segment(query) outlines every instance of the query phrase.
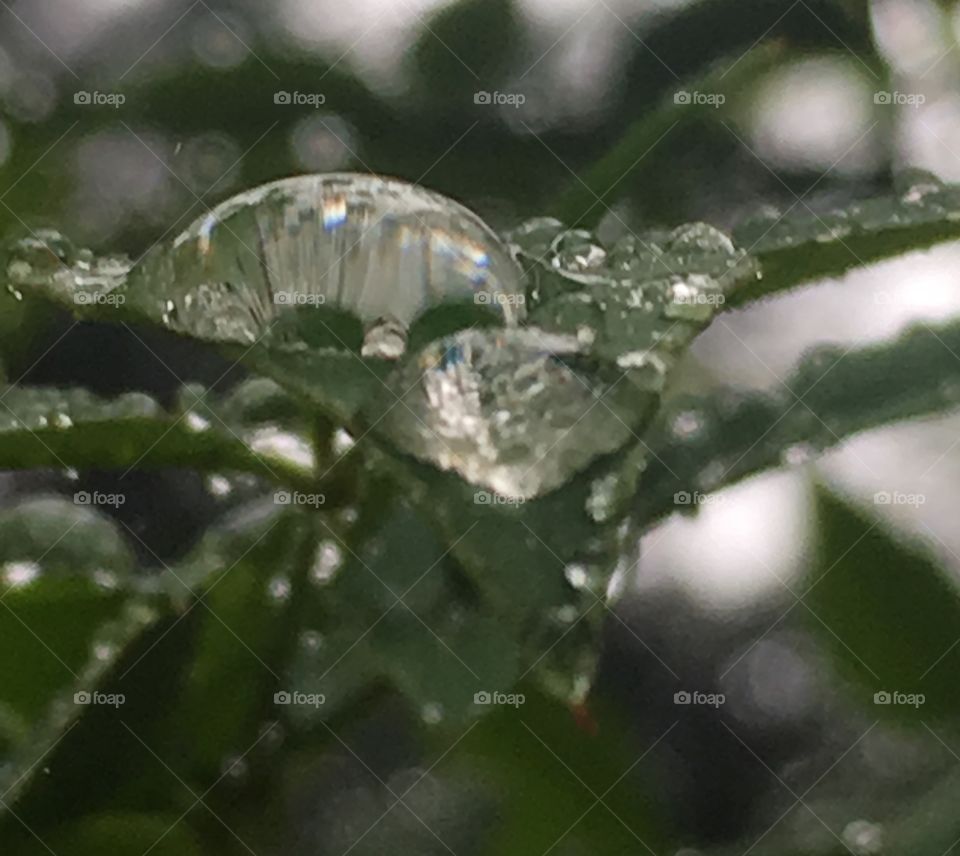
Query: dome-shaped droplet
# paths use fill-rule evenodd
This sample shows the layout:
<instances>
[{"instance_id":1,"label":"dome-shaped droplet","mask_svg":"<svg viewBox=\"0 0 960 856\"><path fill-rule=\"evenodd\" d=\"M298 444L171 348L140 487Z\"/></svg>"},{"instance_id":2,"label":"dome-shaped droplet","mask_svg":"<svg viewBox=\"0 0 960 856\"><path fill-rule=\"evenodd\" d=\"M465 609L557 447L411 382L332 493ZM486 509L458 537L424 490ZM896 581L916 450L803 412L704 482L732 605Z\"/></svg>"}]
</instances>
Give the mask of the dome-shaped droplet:
<instances>
[{"instance_id":1,"label":"dome-shaped droplet","mask_svg":"<svg viewBox=\"0 0 960 856\"><path fill-rule=\"evenodd\" d=\"M323 306L352 313L368 328L377 324L382 341L367 342L367 355L395 357L404 349L401 334L424 309L447 299L475 299L501 312L507 324L515 322L522 312L522 301L514 298L521 293L521 273L504 244L476 215L449 198L401 181L360 174L337 173L294 177L259 187L229 199L193 223L170 244L156 248L132 274L128 291L131 303L153 300L150 315L166 315L171 329L221 341L254 342L264 335L282 313Z\"/></svg>"}]
</instances>

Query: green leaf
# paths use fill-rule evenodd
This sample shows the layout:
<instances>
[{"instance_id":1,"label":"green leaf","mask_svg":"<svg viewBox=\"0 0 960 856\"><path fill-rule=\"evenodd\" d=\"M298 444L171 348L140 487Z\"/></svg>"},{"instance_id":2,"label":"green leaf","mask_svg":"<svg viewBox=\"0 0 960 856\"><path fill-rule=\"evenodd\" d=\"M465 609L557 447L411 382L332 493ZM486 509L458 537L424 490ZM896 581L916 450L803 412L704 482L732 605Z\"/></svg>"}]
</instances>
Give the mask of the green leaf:
<instances>
[{"instance_id":1,"label":"green leaf","mask_svg":"<svg viewBox=\"0 0 960 856\"><path fill-rule=\"evenodd\" d=\"M213 782L221 775L231 754L241 755L251 748L263 724L277 717L271 698L282 681L281 674L296 637L292 619L298 607L293 601L304 588L313 553L314 522L300 510L266 501L244 507L223 525L211 531L182 566L170 572L166 581L183 605L181 616L197 610L200 614L193 646L193 659L171 708L176 711L171 726L178 755L187 759L187 769L201 781Z\"/></svg>"},{"instance_id":2,"label":"green leaf","mask_svg":"<svg viewBox=\"0 0 960 856\"><path fill-rule=\"evenodd\" d=\"M590 228L596 226L614 203L638 185L650 184L657 171L663 169L664 160L655 156L658 144L669 150L669 139L680 128L717 120L718 112L715 106L708 104L682 104L675 101L675 92L684 91L719 94L731 102L756 78L782 59L782 52L778 45L757 45L733 67L727 62L717 69L707 71L700 79L687 82L676 81L676 85L657 107L632 123L610 150L570 181L564 176L567 187L547 208L550 214L574 226Z\"/></svg>"},{"instance_id":3,"label":"green leaf","mask_svg":"<svg viewBox=\"0 0 960 856\"><path fill-rule=\"evenodd\" d=\"M0 651L0 748L0 787L9 805L37 773L37 763L88 708L105 677L125 649L156 617L156 610L137 594L132 575L134 558L113 524L94 510L55 498L34 500L0 513ZM101 702L122 706L124 701L111 697Z\"/></svg>"},{"instance_id":4,"label":"green leaf","mask_svg":"<svg viewBox=\"0 0 960 856\"><path fill-rule=\"evenodd\" d=\"M108 853L117 856L142 856L147 851L158 856L203 856L200 846L183 819L176 816L113 813L88 816L68 826L44 834L42 844L34 840L27 844L29 856L43 856L52 852L81 856L101 856Z\"/></svg>"},{"instance_id":5,"label":"green leaf","mask_svg":"<svg viewBox=\"0 0 960 856\"><path fill-rule=\"evenodd\" d=\"M759 259L763 277L733 295L731 305L738 305L818 279L841 276L849 270L960 237L960 186L943 184L933 175L912 171L898 179L899 194L857 202L843 209L817 213L801 202L786 213L770 212L742 224L734 233L737 243Z\"/></svg>"},{"instance_id":6,"label":"green leaf","mask_svg":"<svg viewBox=\"0 0 960 856\"><path fill-rule=\"evenodd\" d=\"M673 399L658 416L644 440L653 453L645 456L640 489L634 500L638 519L648 522L677 508L674 495L701 492L715 491L749 475L796 460L801 462L857 433L891 423L948 411L960 405L956 355L960 350L960 322L935 328L921 325L891 342L851 351L826 346L809 352L785 382L793 393L749 393L725 388L706 396L684 396Z\"/></svg>"},{"instance_id":7,"label":"green leaf","mask_svg":"<svg viewBox=\"0 0 960 856\"><path fill-rule=\"evenodd\" d=\"M180 415L165 412L156 401L143 394L130 393L111 400L104 400L84 390L12 387L0 401L0 468L23 469L38 467L120 469L139 467L178 466L209 470L239 470L300 485L309 479L310 469L275 451L275 446L257 441L256 427L240 421L233 415L238 406L230 400L212 400L201 390L186 396L188 407Z\"/></svg>"},{"instance_id":8,"label":"green leaf","mask_svg":"<svg viewBox=\"0 0 960 856\"><path fill-rule=\"evenodd\" d=\"M830 651L839 670L853 681L857 699L878 718L887 717L920 725L921 721L955 720L960 706L960 592L935 562L916 547L900 543L881 523L823 488L817 488L817 507L820 547L802 599L810 614L812 627Z\"/></svg>"}]
</instances>

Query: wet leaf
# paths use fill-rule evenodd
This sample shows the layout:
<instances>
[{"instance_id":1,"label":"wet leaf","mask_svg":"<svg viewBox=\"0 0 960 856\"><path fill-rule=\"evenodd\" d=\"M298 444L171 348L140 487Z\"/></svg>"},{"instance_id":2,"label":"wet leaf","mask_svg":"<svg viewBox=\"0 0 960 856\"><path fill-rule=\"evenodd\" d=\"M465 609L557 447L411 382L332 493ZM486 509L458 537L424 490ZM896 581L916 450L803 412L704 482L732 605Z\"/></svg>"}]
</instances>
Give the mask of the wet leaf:
<instances>
[{"instance_id":1,"label":"wet leaf","mask_svg":"<svg viewBox=\"0 0 960 856\"><path fill-rule=\"evenodd\" d=\"M133 467L180 466L211 470L242 470L264 477L300 483L307 479L311 469L268 443L258 442L257 428L233 413L238 407L229 399L208 398L202 389L185 396L187 406L179 415L165 412L156 401L143 394L131 393L106 401L84 390L11 387L0 401L0 468L21 469L40 467L67 468L129 469Z\"/></svg>"},{"instance_id":2,"label":"wet leaf","mask_svg":"<svg viewBox=\"0 0 960 856\"><path fill-rule=\"evenodd\" d=\"M743 223L734 233L738 244L757 257L762 267L762 278L733 297L732 303L737 305L814 280L840 276L852 269L960 237L960 187L944 184L933 175L913 170L897 180L897 195L863 200L846 208L817 213L804 205L798 205L784 215L777 211L767 212Z\"/></svg>"},{"instance_id":3,"label":"wet leaf","mask_svg":"<svg viewBox=\"0 0 960 856\"><path fill-rule=\"evenodd\" d=\"M952 410L960 401L955 353L960 352L960 324L914 328L894 341L857 350L823 347L808 353L784 382L793 392L769 394L723 389L708 396L684 396L672 399L643 439L652 452L642 457L648 464L640 477L642 488L635 497L638 519L646 522L676 509L675 496L697 492L710 492L764 469L803 462L852 435L891 423Z\"/></svg>"},{"instance_id":4,"label":"wet leaf","mask_svg":"<svg viewBox=\"0 0 960 856\"><path fill-rule=\"evenodd\" d=\"M199 844L182 819L174 815L123 814L114 813L89 816L67 827L53 830L44 834L42 844L35 841L25 842L23 853L32 856L42 856L51 852L68 853L72 856L101 856L106 853L122 856L142 856L146 852L160 856L203 856Z\"/></svg>"},{"instance_id":5,"label":"wet leaf","mask_svg":"<svg viewBox=\"0 0 960 856\"><path fill-rule=\"evenodd\" d=\"M956 649L960 632L960 592L936 563L915 545L903 544L879 521L822 488L817 489L817 521L821 545L802 599L811 612L811 626L826 646L839 670L853 682L854 696L875 717L905 721L920 727L922 721L955 720L960 704L960 652Z\"/></svg>"},{"instance_id":6,"label":"wet leaf","mask_svg":"<svg viewBox=\"0 0 960 856\"><path fill-rule=\"evenodd\" d=\"M156 617L156 611L138 592L133 580L133 556L114 524L94 510L55 498L41 498L0 513L0 657L4 679L0 687L0 787L10 804L37 773L38 762L91 704L122 707L123 699L97 696L104 678L126 648Z\"/></svg>"},{"instance_id":7,"label":"wet leaf","mask_svg":"<svg viewBox=\"0 0 960 856\"><path fill-rule=\"evenodd\" d=\"M274 503L272 499L246 506L221 525L210 531L188 560L168 574L167 583L174 598L182 602L182 616L198 611L193 657L176 698L169 703L176 713L171 722L172 740L178 744L176 755L187 759L188 769L202 781L212 782L228 769L231 757L240 757L254 744L262 727L278 717L272 694L283 687L282 671L294 644L295 630L291 622L299 610L293 599L305 586L312 557L315 523L300 510Z\"/></svg>"}]
</instances>

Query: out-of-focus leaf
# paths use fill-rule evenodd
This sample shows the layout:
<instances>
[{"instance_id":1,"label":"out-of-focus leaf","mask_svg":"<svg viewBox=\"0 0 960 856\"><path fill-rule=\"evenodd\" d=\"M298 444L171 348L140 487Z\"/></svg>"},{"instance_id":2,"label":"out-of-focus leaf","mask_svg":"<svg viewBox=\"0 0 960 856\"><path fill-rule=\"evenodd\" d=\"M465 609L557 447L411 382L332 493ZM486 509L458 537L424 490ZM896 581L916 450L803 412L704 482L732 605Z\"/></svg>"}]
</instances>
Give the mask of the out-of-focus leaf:
<instances>
[{"instance_id":1,"label":"out-of-focus leaf","mask_svg":"<svg viewBox=\"0 0 960 856\"><path fill-rule=\"evenodd\" d=\"M309 478L309 467L300 466L250 427L217 415L223 406L227 415L233 406L229 400L207 400L202 391L187 398L195 413L185 412L179 417L164 411L157 402L144 394L130 393L111 400L101 399L82 389L12 388L0 398L0 468L21 469L38 467L124 469L136 466L181 466L212 470L239 470L301 485Z\"/></svg>"},{"instance_id":2,"label":"out-of-focus leaf","mask_svg":"<svg viewBox=\"0 0 960 856\"><path fill-rule=\"evenodd\" d=\"M509 616L498 615L484 598L472 590L471 582L450 555L450 551L414 511L399 504L389 510L378 503L353 529L363 537L349 550L332 527L319 545L307 590L299 592L302 626L297 650L291 664L287 686L293 703L286 712L292 721L306 723L335 715L373 683L386 683L395 686L427 720L435 724L443 720L454 728L467 717L485 712L473 706L476 692L508 689L519 674L522 627ZM326 696L322 706L297 703L295 693Z\"/></svg>"},{"instance_id":3,"label":"out-of-focus leaf","mask_svg":"<svg viewBox=\"0 0 960 856\"><path fill-rule=\"evenodd\" d=\"M960 630L960 593L931 558L900 542L878 522L821 487L816 494L820 547L802 599L812 614L811 626L831 652L839 669L853 681L860 701L878 717L889 717L920 725L921 721L955 720L960 709L960 651L956 651Z\"/></svg>"},{"instance_id":4,"label":"out-of-focus leaf","mask_svg":"<svg viewBox=\"0 0 960 856\"><path fill-rule=\"evenodd\" d=\"M481 853L508 856L533 853L555 852L579 856L586 853L633 854L640 852L670 853L677 849L665 827L656 784L662 760L650 746L634 747L624 743L619 722L604 720L593 735L584 732L575 714L526 684L517 687L511 703L502 703L459 742L450 764L470 774L477 785L486 786L495 799L497 808Z\"/></svg>"},{"instance_id":5,"label":"out-of-focus leaf","mask_svg":"<svg viewBox=\"0 0 960 856\"><path fill-rule=\"evenodd\" d=\"M112 523L97 512L56 498L34 500L0 514L0 657L4 679L0 684L0 759L0 789L9 805L37 773L38 763L89 705L122 707L122 698L98 696L102 681L129 644L156 618L156 611L137 593L132 580L133 556Z\"/></svg>"},{"instance_id":6,"label":"out-of-focus leaf","mask_svg":"<svg viewBox=\"0 0 960 856\"><path fill-rule=\"evenodd\" d=\"M298 607L292 602L307 583L307 573L313 557L313 523L301 510L272 503L245 508L228 525L212 530L168 583L186 602L186 611L201 610L192 661L177 698L170 701L172 741L178 744L177 755L186 759L186 769L201 781L213 782L229 767L231 755L241 756L252 747L262 726L278 717L272 694L283 685L282 672L296 636L292 619ZM191 586L192 596L183 586Z\"/></svg>"},{"instance_id":7,"label":"out-of-focus leaf","mask_svg":"<svg viewBox=\"0 0 960 856\"><path fill-rule=\"evenodd\" d=\"M682 96L693 92L721 96L731 102L754 79L782 59L782 51L775 46L764 45L754 49L732 68L729 62L698 80L684 82L674 79L675 87L660 105L632 123L608 152L570 181L564 176L565 190L547 208L550 213L574 226L595 227L614 203L643 181L649 170L663 169L663 159L655 156L658 144L670 149L669 138L678 128L718 119L717 108L711 103L685 102Z\"/></svg>"},{"instance_id":8,"label":"out-of-focus leaf","mask_svg":"<svg viewBox=\"0 0 960 856\"><path fill-rule=\"evenodd\" d=\"M960 237L960 186L944 184L933 175L912 171L898 179L896 196L874 198L855 203L847 208L818 213L803 205L798 205L784 215L773 211L745 222L733 233L738 244L757 257L761 263L762 277L732 295L731 306L739 305L813 280L841 276L848 270Z\"/></svg>"},{"instance_id":9,"label":"out-of-focus leaf","mask_svg":"<svg viewBox=\"0 0 960 856\"><path fill-rule=\"evenodd\" d=\"M462 0L442 8L426 22L412 55L423 86L434 100L439 94L446 103L459 99L462 113L474 109L472 95L475 90L496 90L522 41L522 32L513 0ZM482 105L488 111L497 109L489 105ZM450 106L456 110L456 101Z\"/></svg>"},{"instance_id":10,"label":"out-of-focus leaf","mask_svg":"<svg viewBox=\"0 0 960 856\"><path fill-rule=\"evenodd\" d=\"M34 840L25 844L24 856L43 856L52 852L74 856L102 856L109 853L115 856L142 856L146 852L160 856L204 856L198 842L183 819L176 816L127 814L100 814L86 817L67 827L54 830L42 836L42 844Z\"/></svg>"},{"instance_id":11,"label":"out-of-focus leaf","mask_svg":"<svg viewBox=\"0 0 960 856\"><path fill-rule=\"evenodd\" d=\"M804 460L854 434L894 422L948 411L960 405L956 353L960 353L960 323L933 328L919 326L892 342L851 351L825 346L809 353L785 382L794 393L744 393L732 388L704 397L682 397L672 400L643 439L654 454L640 456L645 468L639 475L641 486L634 499L639 520L649 521L689 503L692 493L714 491L760 470Z\"/></svg>"}]
</instances>

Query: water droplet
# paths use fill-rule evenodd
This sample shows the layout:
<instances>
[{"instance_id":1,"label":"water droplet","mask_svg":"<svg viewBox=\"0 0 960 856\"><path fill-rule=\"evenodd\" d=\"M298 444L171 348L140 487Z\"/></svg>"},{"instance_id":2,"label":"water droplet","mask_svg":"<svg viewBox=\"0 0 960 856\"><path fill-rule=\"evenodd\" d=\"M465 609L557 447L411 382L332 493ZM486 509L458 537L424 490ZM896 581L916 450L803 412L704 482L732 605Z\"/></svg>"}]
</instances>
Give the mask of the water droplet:
<instances>
[{"instance_id":1,"label":"water droplet","mask_svg":"<svg viewBox=\"0 0 960 856\"><path fill-rule=\"evenodd\" d=\"M689 410L678 413L671 422L671 432L679 439L689 439L700 433L703 428L703 421L700 413L692 410Z\"/></svg>"},{"instance_id":2,"label":"water droplet","mask_svg":"<svg viewBox=\"0 0 960 856\"><path fill-rule=\"evenodd\" d=\"M2 567L2 577L5 584L12 589L18 589L27 586L33 582L40 576L41 568L39 564L33 561L15 561L5 563Z\"/></svg>"},{"instance_id":3,"label":"water droplet","mask_svg":"<svg viewBox=\"0 0 960 856\"><path fill-rule=\"evenodd\" d=\"M222 761L221 770L222 777L235 783L243 781L249 775L249 763L242 755L230 755Z\"/></svg>"},{"instance_id":4,"label":"water droplet","mask_svg":"<svg viewBox=\"0 0 960 856\"><path fill-rule=\"evenodd\" d=\"M384 436L408 453L506 497L531 498L558 487L598 456L615 451L633 437L631 426L643 415L637 411L639 396L625 384L617 384L618 374L605 381L603 373L579 374L569 363L581 350L575 337L528 330L468 330L431 344L399 370L391 386L402 391L403 406L391 406L381 423Z\"/></svg>"},{"instance_id":5,"label":"water droplet","mask_svg":"<svg viewBox=\"0 0 960 856\"><path fill-rule=\"evenodd\" d=\"M333 579L343 563L343 551L335 541L325 540L318 543L313 564L310 571L310 578L317 585L326 585Z\"/></svg>"},{"instance_id":6,"label":"water droplet","mask_svg":"<svg viewBox=\"0 0 960 856\"><path fill-rule=\"evenodd\" d=\"M809 462L816 456L816 449L809 444L803 443L799 443L788 447L783 450L781 457L784 464L788 466L800 466Z\"/></svg>"},{"instance_id":7,"label":"water droplet","mask_svg":"<svg viewBox=\"0 0 960 856\"><path fill-rule=\"evenodd\" d=\"M310 653L316 653L322 648L324 641L324 637L320 632L313 630L305 630L300 634L299 641L300 646L306 651Z\"/></svg>"},{"instance_id":8,"label":"water droplet","mask_svg":"<svg viewBox=\"0 0 960 856\"><path fill-rule=\"evenodd\" d=\"M210 421L196 413L197 412L191 410L186 414L185 421L187 426L191 431L198 432L207 431L210 427Z\"/></svg>"},{"instance_id":9,"label":"water droplet","mask_svg":"<svg viewBox=\"0 0 960 856\"><path fill-rule=\"evenodd\" d=\"M279 603L286 602L290 598L292 591L291 581L286 576L276 576L269 581L267 591L269 599L275 603Z\"/></svg>"},{"instance_id":10,"label":"water droplet","mask_svg":"<svg viewBox=\"0 0 960 856\"><path fill-rule=\"evenodd\" d=\"M228 496L233 491L233 486L228 478L222 475L216 474L211 474L207 479L207 490L214 496L220 498Z\"/></svg>"},{"instance_id":11,"label":"water droplet","mask_svg":"<svg viewBox=\"0 0 960 856\"><path fill-rule=\"evenodd\" d=\"M585 565L577 563L567 565L564 569L565 576L568 582L573 588L580 589L589 588L590 579L590 575Z\"/></svg>"},{"instance_id":12,"label":"water droplet","mask_svg":"<svg viewBox=\"0 0 960 856\"><path fill-rule=\"evenodd\" d=\"M406 327L394 319L387 318L379 321L369 328L365 333L361 352L361 356L384 359L398 359L406 351Z\"/></svg>"},{"instance_id":13,"label":"water droplet","mask_svg":"<svg viewBox=\"0 0 960 856\"><path fill-rule=\"evenodd\" d=\"M104 590L110 591L115 590L119 584L118 576L113 572L103 568L97 568L92 575L94 581L97 586Z\"/></svg>"},{"instance_id":14,"label":"water droplet","mask_svg":"<svg viewBox=\"0 0 960 856\"><path fill-rule=\"evenodd\" d=\"M256 430L250 436L248 442L252 450L258 454L285 460L291 464L302 468L312 470L315 465L315 459L313 447L306 438L292 432L282 430L274 425Z\"/></svg>"},{"instance_id":15,"label":"water droplet","mask_svg":"<svg viewBox=\"0 0 960 856\"><path fill-rule=\"evenodd\" d=\"M115 658L118 649L115 644L108 642L99 642L94 645L93 650L94 657L101 662L108 662Z\"/></svg>"},{"instance_id":16,"label":"water droplet","mask_svg":"<svg viewBox=\"0 0 960 856\"><path fill-rule=\"evenodd\" d=\"M332 441L332 451L339 457L345 454L355 445L356 441L349 432L342 428L335 430Z\"/></svg>"},{"instance_id":17,"label":"water droplet","mask_svg":"<svg viewBox=\"0 0 960 856\"><path fill-rule=\"evenodd\" d=\"M434 725L438 724L443 720L445 713L443 706L436 702L428 702L421 707L421 718L423 722L429 725Z\"/></svg>"},{"instance_id":18,"label":"water droplet","mask_svg":"<svg viewBox=\"0 0 960 856\"><path fill-rule=\"evenodd\" d=\"M844 842L856 856L875 856L883 851L883 829L881 825L864 820L856 820L849 823L844 829L842 837Z\"/></svg>"}]
</instances>

